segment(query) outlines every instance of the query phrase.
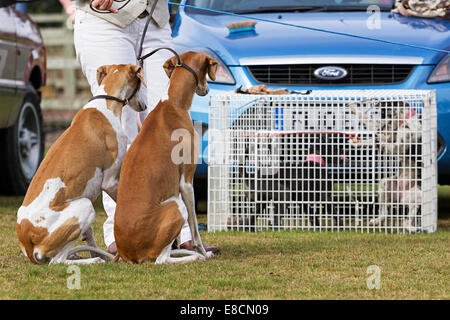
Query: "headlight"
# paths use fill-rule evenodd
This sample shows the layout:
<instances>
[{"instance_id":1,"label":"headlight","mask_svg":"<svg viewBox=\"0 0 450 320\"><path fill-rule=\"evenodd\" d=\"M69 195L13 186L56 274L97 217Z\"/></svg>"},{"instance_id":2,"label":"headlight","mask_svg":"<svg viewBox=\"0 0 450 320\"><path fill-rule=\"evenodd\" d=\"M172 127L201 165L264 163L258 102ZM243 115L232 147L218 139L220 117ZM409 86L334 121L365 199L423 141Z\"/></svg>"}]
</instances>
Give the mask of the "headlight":
<instances>
[{"instance_id":1,"label":"headlight","mask_svg":"<svg viewBox=\"0 0 450 320\"><path fill-rule=\"evenodd\" d=\"M427 83L432 83L449 82L450 80L450 54L447 54L439 63L435 68L428 79Z\"/></svg>"},{"instance_id":2,"label":"headlight","mask_svg":"<svg viewBox=\"0 0 450 320\"><path fill-rule=\"evenodd\" d=\"M228 84L234 85L235 84L235 80L229 69L216 53L209 49L204 49L203 52L204 52L213 58L218 62L218 65L216 75L216 79L217 80L213 81L207 75L207 81L211 83L215 83Z\"/></svg>"},{"instance_id":3,"label":"headlight","mask_svg":"<svg viewBox=\"0 0 450 320\"><path fill-rule=\"evenodd\" d=\"M226 84L234 85L236 83L234 78L228 67L226 65L215 52L210 49L206 48L190 48L176 44L173 48L180 54L189 51L203 52L215 59L218 63L216 74L216 80L212 81L207 75L207 81L211 83L215 83Z\"/></svg>"}]
</instances>

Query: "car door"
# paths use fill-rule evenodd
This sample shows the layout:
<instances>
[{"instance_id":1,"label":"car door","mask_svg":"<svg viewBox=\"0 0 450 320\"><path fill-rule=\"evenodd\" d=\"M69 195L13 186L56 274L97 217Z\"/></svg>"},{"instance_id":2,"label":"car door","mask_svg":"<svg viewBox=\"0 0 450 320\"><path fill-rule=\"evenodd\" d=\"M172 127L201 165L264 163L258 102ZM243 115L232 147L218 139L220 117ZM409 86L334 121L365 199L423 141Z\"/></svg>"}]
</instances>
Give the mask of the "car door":
<instances>
[{"instance_id":1,"label":"car door","mask_svg":"<svg viewBox=\"0 0 450 320\"><path fill-rule=\"evenodd\" d=\"M0 128L4 128L7 124L10 112L20 103L16 94L17 87L16 80L16 58L17 54L15 24L13 20L13 13L11 7L1 7L0 10Z\"/></svg>"}]
</instances>

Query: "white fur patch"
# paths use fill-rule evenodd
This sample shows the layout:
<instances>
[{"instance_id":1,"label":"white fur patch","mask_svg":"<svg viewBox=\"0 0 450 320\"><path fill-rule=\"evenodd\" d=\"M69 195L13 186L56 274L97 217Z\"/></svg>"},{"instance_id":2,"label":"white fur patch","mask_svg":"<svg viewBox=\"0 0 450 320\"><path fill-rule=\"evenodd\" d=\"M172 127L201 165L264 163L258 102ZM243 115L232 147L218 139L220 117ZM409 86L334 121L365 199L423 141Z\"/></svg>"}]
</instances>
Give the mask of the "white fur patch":
<instances>
[{"instance_id":1,"label":"white fur patch","mask_svg":"<svg viewBox=\"0 0 450 320\"><path fill-rule=\"evenodd\" d=\"M79 220L80 227L83 231L88 226L92 224L95 213L91 201L85 198L80 198L66 201L69 203L68 207L61 211L55 211L50 208L50 204L53 200L56 194L60 189L65 187L65 185L59 177L52 179L47 179L41 192L28 206L21 206L18 211L17 216L17 223L20 224L23 219L27 219L36 227L41 227L46 229L50 234L54 231L70 218L75 217Z\"/></svg>"},{"instance_id":2,"label":"white fur patch","mask_svg":"<svg viewBox=\"0 0 450 320\"><path fill-rule=\"evenodd\" d=\"M184 220L186 221L188 217L188 212L183 200L182 199L181 194L177 197L172 197L160 203L162 204L167 203L171 201L175 201L178 206L178 208Z\"/></svg>"},{"instance_id":3,"label":"white fur patch","mask_svg":"<svg viewBox=\"0 0 450 320\"><path fill-rule=\"evenodd\" d=\"M105 170L103 174L103 181L102 188L107 189L118 183L116 175L117 172L120 168L124 157L127 150L127 145L128 139L123 130L121 122L120 117L115 115L112 111L107 108L106 99L97 99L89 102L83 109L93 108L97 110L103 114L109 122L115 132L118 143L118 153L117 157L115 161L111 167ZM104 84L98 88L95 95L101 95L106 94L104 91Z\"/></svg>"},{"instance_id":4,"label":"white fur patch","mask_svg":"<svg viewBox=\"0 0 450 320\"><path fill-rule=\"evenodd\" d=\"M60 213L54 211L49 208L50 203L52 202L56 194L60 189L65 187L65 185L59 177L52 179L48 179L45 183L43 189L39 195L28 206L21 206L18 211L17 216L17 223L20 224L23 219L28 219L34 226L45 228L51 232L49 228L56 229L54 226L60 215Z\"/></svg>"}]
</instances>

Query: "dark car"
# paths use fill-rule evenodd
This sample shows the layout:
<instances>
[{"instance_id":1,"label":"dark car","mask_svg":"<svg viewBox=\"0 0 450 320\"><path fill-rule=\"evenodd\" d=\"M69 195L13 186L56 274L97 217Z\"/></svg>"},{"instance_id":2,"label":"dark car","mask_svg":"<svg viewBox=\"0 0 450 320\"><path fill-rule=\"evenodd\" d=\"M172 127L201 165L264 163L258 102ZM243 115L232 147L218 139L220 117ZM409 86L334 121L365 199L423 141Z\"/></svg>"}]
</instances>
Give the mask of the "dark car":
<instances>
[{"instance_id":1,"label":"dark car","mask_svg":"<svg viewBox=\"0 0 450 320\"><path fill-rule=\"evenodd\" d=\"M44 137L42 113L40 107L41 97L39 88L45 84L46 74L46 52L40 32L36 24L25 14L17 10L12 6L16 1L0 0L0 194L24 194L43 157L44 151Z\"/></svg>"}]
</instances>

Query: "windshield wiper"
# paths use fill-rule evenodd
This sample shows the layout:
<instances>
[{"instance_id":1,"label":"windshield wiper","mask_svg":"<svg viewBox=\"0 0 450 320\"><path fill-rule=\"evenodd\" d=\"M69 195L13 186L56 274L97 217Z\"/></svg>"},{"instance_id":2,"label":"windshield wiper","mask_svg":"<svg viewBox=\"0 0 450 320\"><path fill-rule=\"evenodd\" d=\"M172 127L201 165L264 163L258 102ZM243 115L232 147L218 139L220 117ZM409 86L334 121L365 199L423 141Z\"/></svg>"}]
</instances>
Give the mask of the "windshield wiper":
<instances>
[{"instance_id":1,"label":"windshield wiper","mask_svg":"<svg viewBox=\"0 0 450 320\"><path fill-rule=\"evenodd\" d=\"M233 12L239 14L252 13L265 13L286 12L306 12L312 10L321 8L321 6L268 6L266 7L261 7L253 9L243 10L237 10Z\"/></svg>"},{"instance_id":2,"label":"windshield wiper","mask_svg":"<svg viewBox=\"0 0 450 320\"><path fill-rule=\"evenodd\" d=\"M365 6L348 6L339 5L335 6L323 6L315 10L311 10L311 11L318 12L332 12L359 11L367 11L367 7ZM383 11L389 11L392 9L389 7L380 7L379 5L380 10Z\"/></svg>"},{"instance_id":3,"label":"windshield wiper","mask_svg":"<svg viewBox=\"0 0 450 320\"><path fill-rule=\"evenodd\" d=\"M266 13L289 12L336 12L343 11L341 12L350 11L366 11L368 7L362 6L346 6L340 5L342 6L275 6L261 7L253 9L245 10L238 10L233 12L239 14L258 13ZM380 7L381 11L388 11L391 9L388 7Z\"/></svg>"}]
</instances>

